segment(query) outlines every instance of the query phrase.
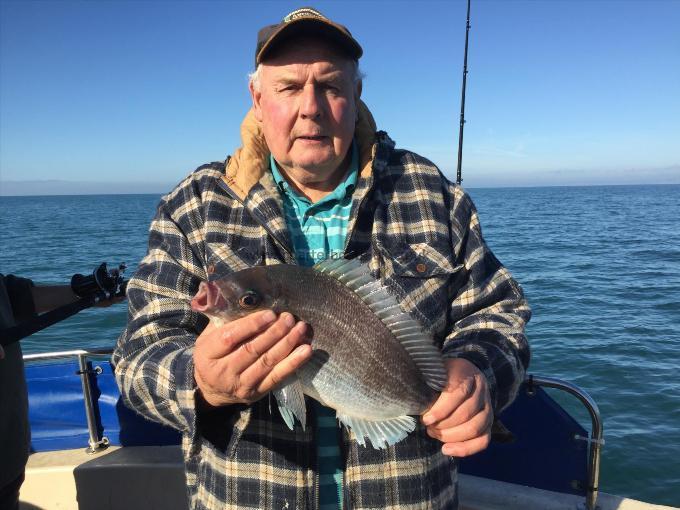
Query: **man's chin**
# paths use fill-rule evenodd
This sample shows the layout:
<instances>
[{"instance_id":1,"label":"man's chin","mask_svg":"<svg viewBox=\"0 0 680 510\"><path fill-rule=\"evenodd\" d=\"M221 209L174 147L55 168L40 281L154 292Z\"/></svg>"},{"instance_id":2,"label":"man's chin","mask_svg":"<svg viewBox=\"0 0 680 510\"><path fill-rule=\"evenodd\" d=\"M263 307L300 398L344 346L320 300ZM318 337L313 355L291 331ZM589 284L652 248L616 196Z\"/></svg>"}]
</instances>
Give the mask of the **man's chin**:
<instances>
[{"instance_id":1,"label":"man's chin","mask_svg":"<svg viewBox=\"0 0 680 510\"><path fill-rule=\"evenodd\" d=\"M303 171L312 174L331 172L341 165L344 158L338 158L333 154L316 154L312 155L308 154L294 160L294 166Z\"/></svg>"}]
</instances>

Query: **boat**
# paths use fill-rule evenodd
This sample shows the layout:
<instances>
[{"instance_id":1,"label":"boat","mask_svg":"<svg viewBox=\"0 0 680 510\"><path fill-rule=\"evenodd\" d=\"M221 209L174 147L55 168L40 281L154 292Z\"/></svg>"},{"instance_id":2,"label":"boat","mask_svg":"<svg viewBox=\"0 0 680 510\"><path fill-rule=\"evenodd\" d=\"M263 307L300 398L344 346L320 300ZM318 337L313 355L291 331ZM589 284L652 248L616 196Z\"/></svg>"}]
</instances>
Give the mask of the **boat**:
<instances>
[{"instance_id":1,"label":"boat","mask_svg":"<svg viewBox=\"0 0 680 510\"><path fill-rule=\"evenodd\" d=\"M22 510L128 510L143 509L188 510L185 480L179 434L170 428L145 420L122 402L109 359L113 349L84 349L25 355L32 436L32 449L20 498ZM601 453L604 443L602 422L597 405L585 391L570 383L553 378L530 375L525 381L517 398L499 417L516 437L511 443L493 444L484 452L460 461L459 479L461 510L659 510L672 508L599 492L598 485ZM575 397L590 414L591 424L589 433L547 392L546 388L563 391Z\"/></svg>"}]
</instances>

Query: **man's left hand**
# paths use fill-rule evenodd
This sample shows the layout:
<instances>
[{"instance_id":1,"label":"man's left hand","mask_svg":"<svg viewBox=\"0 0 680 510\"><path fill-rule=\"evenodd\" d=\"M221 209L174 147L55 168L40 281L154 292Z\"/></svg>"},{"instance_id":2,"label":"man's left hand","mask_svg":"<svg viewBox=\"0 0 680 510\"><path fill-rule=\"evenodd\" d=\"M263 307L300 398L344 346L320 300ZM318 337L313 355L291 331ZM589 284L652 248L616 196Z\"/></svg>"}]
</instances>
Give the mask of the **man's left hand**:
<instances>
[{"instance_id":1,"label":"man's left hand","mask_svg":"<svg viewBox=\"0 0 680 510\"><path fill-rule=\"evenodd\" d=\"M424 414L422 419L430 436L443 442L442 452L446 455L458 457L466 457L484 450L489 444L491 436L490 432L494 417L486 377L475 365L464 359L450 359L445 361L448 375L448 384L431 408Z\"/></svg>"}]
</instances>

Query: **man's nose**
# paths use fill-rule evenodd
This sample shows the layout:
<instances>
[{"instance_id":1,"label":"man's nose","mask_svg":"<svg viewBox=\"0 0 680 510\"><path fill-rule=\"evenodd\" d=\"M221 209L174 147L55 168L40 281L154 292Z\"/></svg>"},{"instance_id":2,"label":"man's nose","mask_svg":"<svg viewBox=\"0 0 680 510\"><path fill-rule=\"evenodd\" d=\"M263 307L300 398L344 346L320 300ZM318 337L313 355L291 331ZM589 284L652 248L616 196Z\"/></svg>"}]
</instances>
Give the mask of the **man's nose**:
<instances>
[{"instance_id":1,"label":"man's nose","mask_svg":"<svg viewBox=\"0 0 680 510\"><path fill-rule=\"evenodd\" d=\"M302 91L300 109L300 115L304 118L313 119L321 116L323 107L322 104L323 100L319 89L315 86L310 84L305 86Z\"/></svg>"}]
</instances>

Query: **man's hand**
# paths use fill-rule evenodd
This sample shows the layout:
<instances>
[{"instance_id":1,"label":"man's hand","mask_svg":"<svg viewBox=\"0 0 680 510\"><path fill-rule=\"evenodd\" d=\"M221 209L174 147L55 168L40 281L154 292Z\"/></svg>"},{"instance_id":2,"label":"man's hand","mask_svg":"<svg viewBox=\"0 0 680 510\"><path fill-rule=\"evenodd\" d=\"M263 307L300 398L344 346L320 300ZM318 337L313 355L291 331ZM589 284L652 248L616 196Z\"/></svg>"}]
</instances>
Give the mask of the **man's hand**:
<instances>
[{"instance_id":1,"label":"man's hand","mask_svg":"<svg viewBox=\"0 0 680 510\"><path fill-rule=\"evenodd\" d=\"M284 312L277 318L274 312L269 310L254 313L220 327L209 324L196 341L194 352L194 376L203 399L211 406L220 406L237 403L253 403L273 389L311 357L313 351L308 343L308 327L302 320L296 324L293 315Z\"/></svg>"},{"instance_id":2,"label":"man's hand","mask_svg":"<svg viewBox=\"0 0 680 510\"><path fill-rule=\"evenodd\" d=\"M490 443L490 432L494 417L492 409L490 396L485 376L475 365L464 359L450 359L445 362L448 374L448 382L447 386L429 410L424 414L422 419L430 436L443 442L442 452L446 455L458 457L466 457L484 450Z\"/></svg>"}]
</instances>

